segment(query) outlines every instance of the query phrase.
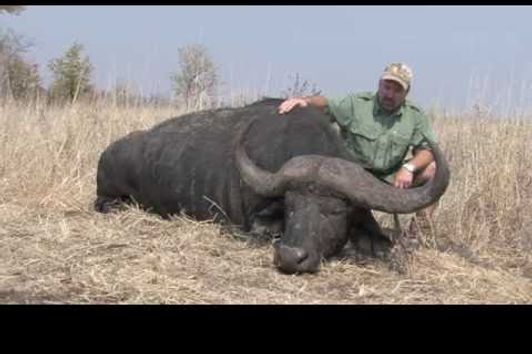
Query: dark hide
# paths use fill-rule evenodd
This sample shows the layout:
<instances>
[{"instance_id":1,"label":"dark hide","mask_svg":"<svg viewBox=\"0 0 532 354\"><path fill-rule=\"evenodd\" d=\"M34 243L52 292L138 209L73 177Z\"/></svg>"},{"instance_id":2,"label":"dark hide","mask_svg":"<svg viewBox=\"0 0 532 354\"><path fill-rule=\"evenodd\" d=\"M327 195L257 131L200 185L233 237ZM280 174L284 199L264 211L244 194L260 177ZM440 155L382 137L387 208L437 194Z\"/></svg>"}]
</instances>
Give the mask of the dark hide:
<instances>
[{"instance_id":1,"label":"dark hide","mask_svg":"<svg viewBox=\"0 0 532 354\"><path fill-rule=\"evenodd\" d=\"M245 230L249 230L255 218L263 209L267 209L274 200L262 198L243 185L234 161L235 136L249 120L257 119L245 140L246 151L257 165L269 171L276 171L290 158L297 155L316 154L327 156L340 156L348 158L348 154L331 128L327 117L313 109L298 109L286 117L281 117L276 113L281 100L270 99L241 108L194 113L168 120L143 133L135 132L111 144L102 154L98 165L97 184L97 195L107 202L117 198L126 199L129 195L142 206L164 216L184 212L200 220L211 219L224 219L230 223L243 226ZM98 207L101 212L106 208Z\"/></svg>"}]
</instances>

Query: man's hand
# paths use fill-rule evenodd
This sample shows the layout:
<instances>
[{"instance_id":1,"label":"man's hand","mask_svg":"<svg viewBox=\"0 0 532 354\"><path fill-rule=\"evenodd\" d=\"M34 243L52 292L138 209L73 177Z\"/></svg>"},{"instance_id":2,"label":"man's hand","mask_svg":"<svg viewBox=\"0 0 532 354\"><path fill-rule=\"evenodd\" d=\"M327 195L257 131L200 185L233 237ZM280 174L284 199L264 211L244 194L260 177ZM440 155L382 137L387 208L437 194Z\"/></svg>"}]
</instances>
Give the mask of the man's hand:
<instances>
[{"instance_id":1,"label":"man's hand","mask_svg":"<svg viewBox=\"0 0 532 354\"><path fill-rule=\"evenodd\" d=\"M398 188L404 189L409 188L412 186L414 176L412 172L407 171L405 168L401 168L395 175L394 186Z\"/></svg>"},{"instance_id":2,"label":"man's hand","mask_svg":"<svg viewBox=\"0 0 532 354\"><path fill-rule=\"evenodd\" d=\"M288 99L281 103L279 107L279 114L283 114L287 113L297 106L306 107L307 107L309 103L308 102L305 98L299 97L294 97L296 98L292 98Z\"/></svg>"}]
</instances>

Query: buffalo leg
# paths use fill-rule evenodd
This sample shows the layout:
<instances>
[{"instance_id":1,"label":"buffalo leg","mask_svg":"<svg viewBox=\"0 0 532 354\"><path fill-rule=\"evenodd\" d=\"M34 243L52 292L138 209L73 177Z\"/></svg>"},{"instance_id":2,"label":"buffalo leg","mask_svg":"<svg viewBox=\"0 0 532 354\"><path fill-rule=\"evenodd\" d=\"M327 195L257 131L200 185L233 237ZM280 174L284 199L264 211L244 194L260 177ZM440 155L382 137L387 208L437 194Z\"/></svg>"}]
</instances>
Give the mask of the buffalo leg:
<instances>
[{"instance_id":1,"label":"buffalo leg","mask_svg":"<svg viewBox=\"0 0 532 354\"><path fill-rule=\"evenodd\" d=\"M374 217L370 210L360 209L354 212L357 216L353 218L355 221L349 234L350 242L363 254L379 258L386 258L392 246L392 242L382 231L380 226Z\"/></svg>"}]
</instances>

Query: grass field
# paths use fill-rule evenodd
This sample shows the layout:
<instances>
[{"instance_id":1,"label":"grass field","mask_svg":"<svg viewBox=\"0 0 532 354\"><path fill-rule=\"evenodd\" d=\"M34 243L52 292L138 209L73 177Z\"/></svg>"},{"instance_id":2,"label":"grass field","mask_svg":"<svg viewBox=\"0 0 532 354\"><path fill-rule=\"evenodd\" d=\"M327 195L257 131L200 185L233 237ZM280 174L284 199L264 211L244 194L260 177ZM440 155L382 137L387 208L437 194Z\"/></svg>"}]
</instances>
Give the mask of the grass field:
<instances>
[{"instance_id":1,"label":"grass field","mask_svg":"<svg viewBox=\"0 0 532 354\"><path fill-rule=\"evenodd\" d=\"M473 112L453 116L433 112L434 126L450 164L452 175L450 187L442 199L436 215L434 232L423 236L423 246L413 254L403 275L390 269L385 262L371 259L362 260L348 254L325 263L320 273L313 275L289 276L278 273L272 266L272 245L246 242L215 224L178 217L168 221L133 208L121 213L106 215L93 212L96 166L99 155L110 142L135 129L150 127L156 123L181 113L173 108L134 107L122 108L103 103L90 105L78 103L70 107L52 108L7 104L0 107L0 303L244 303L248 304L327 303L532 303L532 119L498 119ZM391 216L379 214L379 220L385 225L391 222Z\"/></svg>"}]
</instances>

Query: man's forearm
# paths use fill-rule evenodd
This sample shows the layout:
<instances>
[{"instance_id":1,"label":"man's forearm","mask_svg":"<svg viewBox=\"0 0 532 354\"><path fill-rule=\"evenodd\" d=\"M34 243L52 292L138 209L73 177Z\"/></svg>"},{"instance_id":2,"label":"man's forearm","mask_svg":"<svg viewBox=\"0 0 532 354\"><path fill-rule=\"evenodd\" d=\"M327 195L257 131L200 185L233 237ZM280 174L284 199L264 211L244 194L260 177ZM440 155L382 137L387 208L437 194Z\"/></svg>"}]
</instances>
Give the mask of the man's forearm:
<instances>
[{"instance_id":1,"label":"man's forearm","mask_svg":"<svg viewBox=\"0 0 532 354\"><path fill-rule=\"evenodd\" d=\"M427 149L416 150L414 157L408 162L413 165L414 165L416 171L422 170L423 169L427 167L434 159L433 155L431 151Z\"/></svg>"}]
</instances>

